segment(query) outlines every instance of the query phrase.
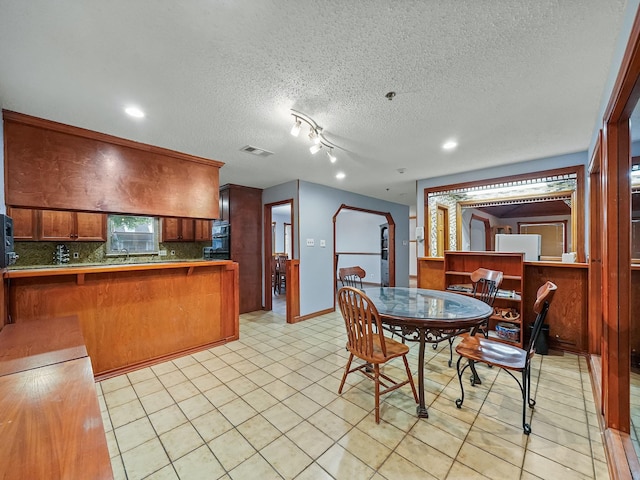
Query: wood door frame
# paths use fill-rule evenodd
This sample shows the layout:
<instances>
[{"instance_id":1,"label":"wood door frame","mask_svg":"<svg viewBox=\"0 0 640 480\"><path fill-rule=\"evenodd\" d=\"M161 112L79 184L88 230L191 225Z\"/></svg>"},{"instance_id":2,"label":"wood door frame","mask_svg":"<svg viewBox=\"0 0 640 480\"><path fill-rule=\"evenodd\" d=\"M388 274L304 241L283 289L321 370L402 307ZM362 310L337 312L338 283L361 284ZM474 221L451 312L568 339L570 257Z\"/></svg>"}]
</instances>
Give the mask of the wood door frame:
<instances>
[{"instance_id":1,"label":"wood door frame","mask_svg":"<svg viewBox=\"0 0 640 480\"><path fill-rule=\"evenodd\" d=\"M473 212L469 221L469 244L471 247L471 224L473 220L478 220L484 224L485 234L485 251L491 251L493 246L491 240L491 236L490 232L491 230L490 223L489 219L476 214Z\"/></svg>"},{"instance_id":2,"label":"wood door frame","mask_svg":"<svg viewBox=\"0 0 640 480\"><path fill-rule=\"evenodd\" d=\"M272 310L273 306L272 299L271 278L271 262L273 249L272 238L272 208L276 206L289 204L291 213L290 216L292 232L292 252L291 257L293 258L295 254L293 235L295 219L294 218L294 200L292 198L263 205L264 237L264 261L263 268L264 276L263 281L264 287L263 291L264 299L264 310ZM289 289L287 289L287 314L290 306L288 299L289 295ZM288 282L288 278L284 281ZM289 272L287 270L285 275Z\"/></svg>"},{"instance_id":3,"label":"wood door frame","mask_svg":"<svg viewBox=\"0 0 640 480\"><path fill-rule=\"evenodd\" d=\"M629 124L629 119L640 98L640 8L636 14L614 87L604 114L601 163L602 207L604 222L596 225L602 244L602 312L603 316L602 387L602 405L606 451L613 478L638 478L640 474L640 464L630 438L630 341L629 330L631 326L630 296L631 292L631 190L629 178L632 163Z\"/></svg>"},{"instance_id":4,"label":"wood door frame","mask_svg":"<svg viewBox=\"0 0 640 480\"><path fill-rule=\"evenodd\" d=\"M351 210L385 217L386 220L389 227L389 255L388 259L389 263L389 286L394 287L396 282L395 267L395 233L396 225L390 212L386 212L378 211L351 206L342 203L341 205L333 216L332 218L333 224L333 248L334 270L333 278L334 286L334 291L337 291L337 274L338 260L336 256L337 251L336 246L336 221L339 214L342 210ZM335 307L335 296L334 298L334 309Z\"/></svg>"}]
</instances>

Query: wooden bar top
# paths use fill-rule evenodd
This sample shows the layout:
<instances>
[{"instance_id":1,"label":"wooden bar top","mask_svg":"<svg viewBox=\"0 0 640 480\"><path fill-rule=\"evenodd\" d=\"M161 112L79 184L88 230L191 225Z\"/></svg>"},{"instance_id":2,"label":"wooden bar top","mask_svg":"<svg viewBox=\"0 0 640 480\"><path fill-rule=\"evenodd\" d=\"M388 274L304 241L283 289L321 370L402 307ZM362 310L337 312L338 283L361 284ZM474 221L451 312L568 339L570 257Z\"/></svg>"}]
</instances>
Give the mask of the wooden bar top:
<instances>
[{"instance_id":1,"label":"wooden bar top","mask_svg":"<svg viewBox=\"0 0 640 480\"><path fill-rule=\"evenodd\" d=\"M0 332L0 376L7 375L88 356L79 320L76 316L70 316L43 320L36 320L27 324L8 324Z\"/></svg>"},{"instance_id":2,"label":"wooden bar top","mask_svg":"<svg viewBox=\"0 0 640 480\"><path fill-rule=\"evenodd\" d=\"M167 269L192 268L213 267L233 264L230 260L197 260L193 261L160 262L129 264L128 263L114 264L79 265L67 266L69 265L34 268L7 269L4 274L4 278L20 278L67 275L77 275L97 273L125 271L137 271Z\"/></svg>"},{"instance_id":3,"label":"wooden bar top","mask_svg":"<svg viewBox=\"0 0 640 480\"><path fill-rule=\"evenodd\" d=\"M0 478L45 479L112 479L113 475L99 406L95 390L93 374L89 358L85 357L0 377L0 438L4 440L0 453Z\"/></svg>"}]
</instances>

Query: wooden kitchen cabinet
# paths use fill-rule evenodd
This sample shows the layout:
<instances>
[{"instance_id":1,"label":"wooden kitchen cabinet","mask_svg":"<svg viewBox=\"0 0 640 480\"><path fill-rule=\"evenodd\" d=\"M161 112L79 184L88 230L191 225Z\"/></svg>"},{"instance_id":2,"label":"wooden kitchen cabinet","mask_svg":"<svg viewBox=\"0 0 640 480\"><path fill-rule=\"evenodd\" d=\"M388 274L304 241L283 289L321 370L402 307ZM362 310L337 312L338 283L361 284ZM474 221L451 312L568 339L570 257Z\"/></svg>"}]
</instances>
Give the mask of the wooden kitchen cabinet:
<instances>
[{"instance_id":1,"label":"wooden kitchen cabinet","mask_svg":"<svg viewBox=\"0 0 640 480\"><path fill-rule=\"evenodd\" d=\"M7 211L7 215L13 219L13 230L14 240L19 241L33 241L37 240L37 210L33 209L13 208L8 206Z\"/></svg>"},{"instance_id":2,"label":"wooden kitchen cabinet","mask_svg":"<svg viewBox=\"0 0 640 480\"><path fill-rule=\"evenodd\" d=\"M42 210L38 212L39 226L38 239L42 241L98 241L102 242L106 241L106 217L104 214L49 210Z\"/></svg>"},{"instance_id":3,"label":"wooden kitchen cabinet","mask_svg":"<svg viewBox=\"0 0 640 480\"><path fill-rule=\"evenodd\" d=\"M212 241L212 221L208 220L195 220L195 241Z\"/></svg>"},{"instance_id":4,"label":"wooden kitchen cabinet","mask_svg":"<svg viewBox=\"0 0 640 480\"><path fill-rule=\"evenodd\" d=\"M163 218L162 225L162 242L183 241L194 241L195 237L195 228L194 219L185 218L166 217L168 218Z\"/></svg>"}]
</instances>

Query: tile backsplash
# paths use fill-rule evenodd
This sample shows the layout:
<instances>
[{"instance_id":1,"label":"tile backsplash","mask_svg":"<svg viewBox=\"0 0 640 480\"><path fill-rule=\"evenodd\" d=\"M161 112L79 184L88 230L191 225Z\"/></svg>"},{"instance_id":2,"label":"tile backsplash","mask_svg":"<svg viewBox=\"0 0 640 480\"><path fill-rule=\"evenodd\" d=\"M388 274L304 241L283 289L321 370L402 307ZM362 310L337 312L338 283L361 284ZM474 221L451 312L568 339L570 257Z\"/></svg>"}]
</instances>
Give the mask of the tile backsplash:
<instances>
[{"instance_id":1,"label":"tile backsplash","mask_svg":"<svg viewBox=\"0 0 640 480\"><path fill-rule=\"evenodd\" d=\"M160 244L160 250L167 250L167 256L151 255L137 255L107 256L106 251L106 243L98 242L15 242L15 252L20 256L14 267L42 266L55 264L54 259L54 253L57 245L62 244L66 245L69 250L70 258L68 265L94 264L98 263L113 264L155 262L162 262L180 260L194 260L203 258L203 248L211 245L211 241L205 242L166 242ZM74 253L78 253L78 258L74 258Z\"/></svg>"}]
</instances>

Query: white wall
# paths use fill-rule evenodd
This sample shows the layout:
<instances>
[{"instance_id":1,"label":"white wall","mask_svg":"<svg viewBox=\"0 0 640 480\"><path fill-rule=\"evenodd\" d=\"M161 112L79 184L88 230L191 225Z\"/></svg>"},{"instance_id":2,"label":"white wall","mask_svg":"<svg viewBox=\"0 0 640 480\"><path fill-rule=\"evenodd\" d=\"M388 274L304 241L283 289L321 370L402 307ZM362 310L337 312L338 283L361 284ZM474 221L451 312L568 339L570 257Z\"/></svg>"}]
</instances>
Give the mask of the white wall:
<instances>
[{"instance_id":1,"label":"white wall","mask_svg":"<svg viewBox=\"0 0 640 480\"><path fill-rule=\"evenodd\" d=\"M272 222L276 222L275 239L275 252L285 252L284 239L284 223L291 223L291 219L289 215L284 215L272 214Z\"/></svg>"},{"instance_id":2,"label":"white wall","mask_svg":"<svg viewBox=\"0 0 640 480\"><path fill-rule=\"evenodd\" d=\"M380 225L386 223L386 217L358 211L343 209L336 219L336 252L340 254L337 268L353 266L359 266L365 270L366 274L364 281L370 283L380 283ZM343 252L369 253L374 255L350 255Z\"/></svg>"}]
</instances>

